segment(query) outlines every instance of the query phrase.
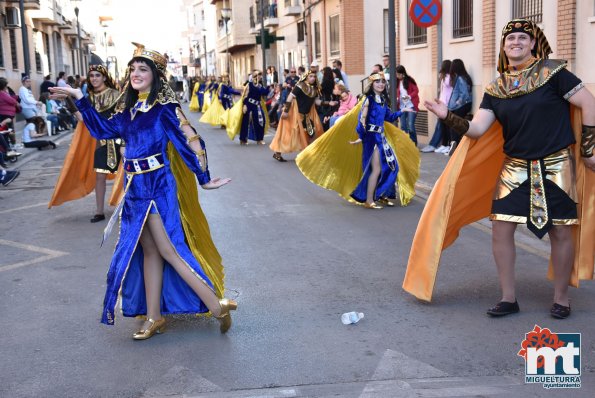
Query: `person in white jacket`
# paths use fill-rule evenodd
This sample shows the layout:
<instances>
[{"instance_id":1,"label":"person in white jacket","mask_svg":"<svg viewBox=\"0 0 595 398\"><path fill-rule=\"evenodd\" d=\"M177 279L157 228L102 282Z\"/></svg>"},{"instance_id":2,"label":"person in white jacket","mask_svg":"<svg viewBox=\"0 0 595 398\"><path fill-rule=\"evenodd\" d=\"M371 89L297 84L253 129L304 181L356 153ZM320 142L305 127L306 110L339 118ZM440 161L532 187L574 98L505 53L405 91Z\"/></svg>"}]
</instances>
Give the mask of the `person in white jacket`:
<instances>
[{"instance_id":1,"label":"person in white jacket","mask_svg":"<svg viewBox=\"0 0 595 398\"><path fill-rule=\"evenodd\" d=\"M37 116L37 105L41 103L35 99L31 90L31 78L27 75L22 76L22 85L19 90L19 97L21 100L20 104L22 108L22 113L25 119L28 119Z\"/></svg>"}]
</instances>

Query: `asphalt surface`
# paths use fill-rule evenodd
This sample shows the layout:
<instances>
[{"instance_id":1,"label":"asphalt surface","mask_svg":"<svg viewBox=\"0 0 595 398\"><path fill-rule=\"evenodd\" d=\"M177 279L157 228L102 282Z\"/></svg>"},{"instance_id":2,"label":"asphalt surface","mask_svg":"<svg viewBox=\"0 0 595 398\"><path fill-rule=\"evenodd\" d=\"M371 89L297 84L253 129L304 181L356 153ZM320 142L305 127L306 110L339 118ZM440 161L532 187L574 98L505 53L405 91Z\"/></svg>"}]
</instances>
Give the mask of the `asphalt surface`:
<instances>
[{"instance_id":1,"label":"asphalt surface","mask_svg":"<svg viewBox=\"0 0 595 398\"><path fill-rule=\"evenodd\" d=\"M227 296L239 300L231 331L221 336L216 320L183 316L169 318L166 332L141 343L130 338L141 322L119 316L112 328L99 323L106 273L116 239L115 232L107 246L99 249L103 224L88 223L94 211L94 195L48 210L47 205L71 138L69 134L58 135L58 150L31 151L16 164L23 174L7 188L0 188L2 231L0 235L0 313L3 328L0 349L0 397L440 397L453 396L510 397L591 397L595 382L594 283L586 282L572 292L572 317L561 322L548 316L553 290L547 278L547 243L519 233L517 276L520 313L503 319L488 318L484 312L499 299L498 277L491 254L489 222L481 222L464 229L458 241L444 253L432 304L422 303L401 289L411 241L427 194L448 159L441 154L423 154L418 197L408 206L371 211L346 203L334 193L315 186L303 177L293 162L277 163L267 146L241 146L229 140L223 130L197 123L198 115L190 114L208 145L211 176L232 177L232 183L219 190L198 192L215 242L225 261ZM540 385L524 385L524 360L516 355L525 336L536 324L556 332L581 333L581 390L546 390ZM349 311L363 312L366 316L356 325L342 325L340 315Z\"/></svg>"}]
</instances>

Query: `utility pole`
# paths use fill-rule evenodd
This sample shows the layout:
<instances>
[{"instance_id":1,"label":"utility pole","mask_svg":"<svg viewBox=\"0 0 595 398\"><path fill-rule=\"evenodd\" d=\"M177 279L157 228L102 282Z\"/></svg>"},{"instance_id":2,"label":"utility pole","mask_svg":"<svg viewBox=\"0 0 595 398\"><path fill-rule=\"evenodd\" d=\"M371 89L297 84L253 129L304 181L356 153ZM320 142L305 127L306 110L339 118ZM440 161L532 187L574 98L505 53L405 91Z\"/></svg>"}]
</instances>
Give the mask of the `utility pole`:
<instances>
[{"instance_id":1,"label":"utility pole","mask_svg":"<svg viewBox=\"0 0 595 398\"><path fill-rule=\"evenodd\" d=\"M81 76L84 76L86 73L85 69L83 65L84 61L83 60L83 52L81 36L80 29L79 14L79 10L78 6L74 9L77 20L77 36L79 51L79 72ZM107 50L106 53L107 55Z\"/></svg>"},{"instance_id":2,"label":"utility pole","mask_svg":"<svg viewBox=\"0 0 595 398\"><path fill-rule=\"evenodd\" d=\"M31 69L30 62L30 54L28 38L28 34L25 16L24 4L24 0L19 0L19 8L21 23L22 40L23 44L24 60L24 74L29 75Z\"/></svg>"},{"instance_id":3,"label":"utility pole","mask_svg":"<svg viewBox=\"0 0 595 398\"><path fill-rule=\"evenodd\" d=\"M389 38L389 58L390 62L389 67L390 80L389 89L389 94L391 105L391 110L394 112L396 109L396 89L397 85L396 72L396 32L395 23L396 25L395 16L395 0L389 0L388 18Z\"/></svg>"},{"instance_id":4,"label":"utility pole","mask_svg":"<svg viewBox=\"0 0 595 398\"><path fill-rule=\"evenodd\" d=\"M263 78L264 80L264 75L266 68L266 48L265 37L264 16L264 0L260 0L260 5L261 33L260 31L261 39L262 61L262 68Z\"/></svg>"}]
</instances>

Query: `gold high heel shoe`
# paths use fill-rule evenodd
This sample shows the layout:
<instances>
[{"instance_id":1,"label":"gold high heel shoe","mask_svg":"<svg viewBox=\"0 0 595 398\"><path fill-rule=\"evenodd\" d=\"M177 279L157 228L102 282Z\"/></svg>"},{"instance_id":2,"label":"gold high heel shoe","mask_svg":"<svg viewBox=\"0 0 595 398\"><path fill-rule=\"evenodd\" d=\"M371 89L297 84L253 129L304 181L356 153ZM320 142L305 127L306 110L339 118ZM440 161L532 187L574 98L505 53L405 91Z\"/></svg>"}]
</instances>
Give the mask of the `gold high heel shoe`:
<instances>
[{"instance_id":1,"label":"gold high heel shoe","mask_svg":"<svg viewBox=\"0 0 595 398\"><path fill-rule=\"evenodd\" d=\"M364 208L371 209L381 209L384 207L379 205L374 202L371 204L365 203L363 204Z\"/></svg>"},{"instance_id":2,"label":"gold high heel shoe","mask_svg":"<svg viewBox=\"0 0 595 398\"><path fill-rule=\"evenodd\" d=\"M393 202L387 198L380 198L378 201L383 204L387 206L388 207L393 207L395 206L394 202Z\"/></svg>"},{"instance_id":3,"label":"gold high heel shoe","mask_svg":"<svg viewBox=\"0 0 595 398\"><path fill-rule=\"evenodd\" d=\"M221 307L221 311L220 316L216 317L220 322L220 332L225 333L231 328L232 322L230 311L237 309L237 302L234 300L225 298L218 301Z\"/></svg>"},{"instance_id":4,"label":"gold high heel shoe","mask_svg":"<svg viewBox=\"0 0 595 398\"><path fill-rule=\"evenodd\" d=\"M166 322L164 317L156 321L152 319L146 320L151 323L150 327L144 330L140 330L133 334L133 339L138 340L143 340L148 339L155 334L159 334L163 332L165 328L165 324Z\"/></svg>"}]
</instances>

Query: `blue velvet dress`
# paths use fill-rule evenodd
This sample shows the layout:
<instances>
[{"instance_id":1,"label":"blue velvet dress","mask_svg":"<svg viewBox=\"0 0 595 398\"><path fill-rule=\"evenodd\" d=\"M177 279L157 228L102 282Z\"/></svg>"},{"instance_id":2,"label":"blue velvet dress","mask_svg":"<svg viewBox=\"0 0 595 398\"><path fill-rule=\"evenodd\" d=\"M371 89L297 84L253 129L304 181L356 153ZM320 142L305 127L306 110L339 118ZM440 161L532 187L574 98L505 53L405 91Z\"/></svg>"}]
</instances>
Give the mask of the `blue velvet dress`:
<instances>
[{"instance_id":1,"label":"blue velvet dress","mask_svg":"<svg viewBox=\"0 0 595 398\"><path fill-rule=\"evenodd\" d=\"M368 96L365 101L369 104L368 109L367 118L365 126L359 122L356 130L363 146L362 157L363 176L355 189L351 194L352 198L361 203L366 203L368 179L372 170L371 161L374 150L378 149L380 154L381 172L374 194L374 201L383 198L396 198L396 192L395 185L397 178L399 168L394 150L390 145L384 134L384 121L392 123L403 113L400 111L392 112L381 96Z\"/></svg>"},{"instance_id":2,"label":"blue velvet dress","mask_svg":"<svg viewBox=\"0 0 595 398\"><path fill-rule=\"evenodd\" d=\"M126 176L127 189L121 215L120 234L107 275L107 285L101 322L107 324L113 324L116 304L120 298L123 315L133 317L147 313L143 273L143 251L139 241L140 235L149 214L158 214L161 218L165 231L177 254L196 276L213 289L213 284L204 272L203 268L189 247L182 226L180 207L177 195L178 187L168 159L168 144L172 143L175 149L186 165L196 176L201 185L210 181L209 171L201 169L197 156L188 145L180 127L182 114L177 103L155 104L146 111L137 111L133 118L129 108L109 119L102 117L84 97L76 103L91 134L97 139L109 139L122 138L126 143L126 159L139 159L158 154L162 154L164 166L149 172ZM162 314L197 313L209 312L207 308L185 281L179 276L172 266L165 262L164 269L161 303Z\"/></svg>"},{"instance_id":3,"label":"blue velvet dress","mask_svg":"<svg viewBox=\"0 0 595 398\"><path fill-rule=\"evenodd\" d=\"M269 93L267 89L259 85L255 85L251 82L248 82L247 91L244 98L244 104L247 108L247 112L243 114L240 133L240 141L245 142L249 139L256 141L260 141L264 140L264 136L266 123L266 119L265 112L262 108L261 101L261 97L265 96Z\"/></svg>"},{"instance_id":4,"label":"blue velvet dress","mask_svg":"<svg viewBox=\"0 0 595 398\"><path fill-rule=\"evenodd\" d=\"M221 84L219 92L219 99L224 109L229 109L234 105L233 99L233 95L240 95L241 93L229 85L225 84Z\"/></svg>"},{"instance_id":5,"label":"blue velvet dress","mask_svg":"<svg viewBox=\"0 0 595 398\"><path fill-rule=\"evenodd\" d=\"M204 97L206 86L206 85L204 82L199 84L198 90L196 94L198 96L198 100L199 108L202 109L204 102Z\"/></svg>"}]
</instances>

